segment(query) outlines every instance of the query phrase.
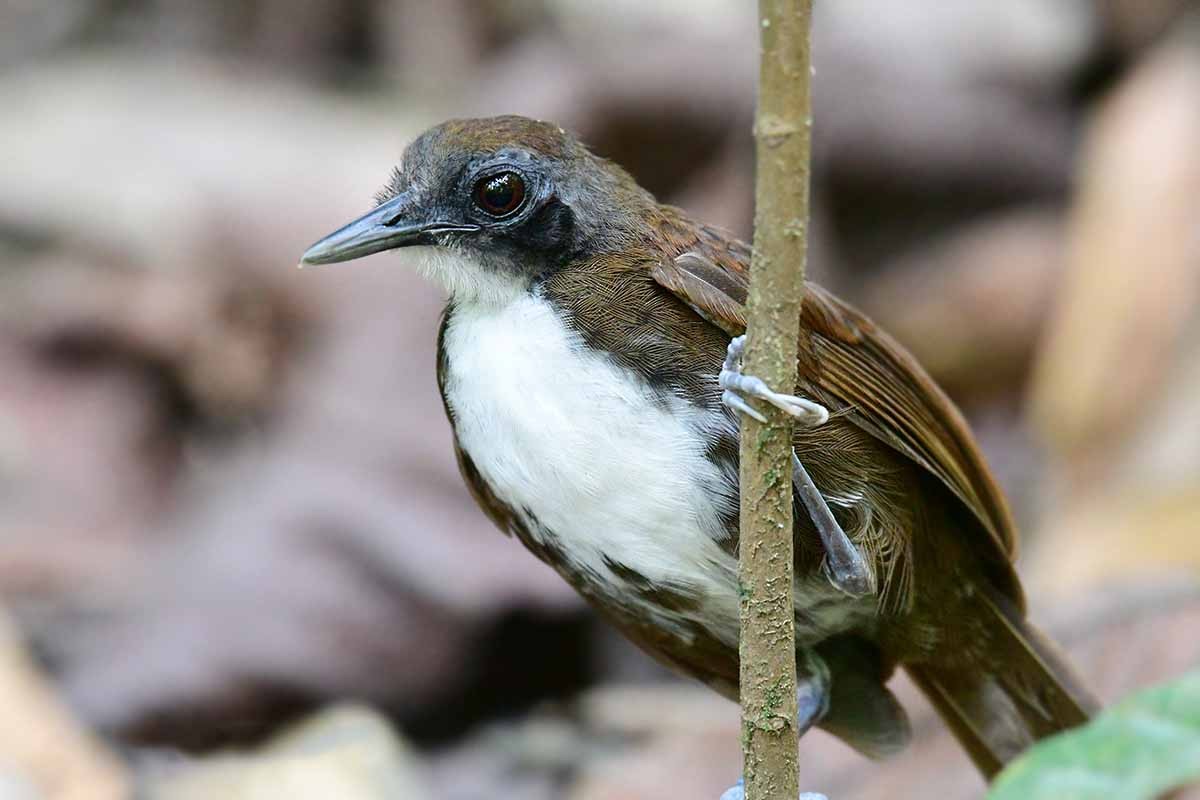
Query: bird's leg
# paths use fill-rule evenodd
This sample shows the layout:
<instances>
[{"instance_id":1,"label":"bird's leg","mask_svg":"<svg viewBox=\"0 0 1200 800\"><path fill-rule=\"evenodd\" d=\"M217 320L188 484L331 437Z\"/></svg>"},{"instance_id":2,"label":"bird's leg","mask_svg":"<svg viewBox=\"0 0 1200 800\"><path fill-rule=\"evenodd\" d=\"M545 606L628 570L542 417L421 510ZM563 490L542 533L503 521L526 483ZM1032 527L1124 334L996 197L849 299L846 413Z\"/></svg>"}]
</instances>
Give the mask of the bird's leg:
<instances>
[{"instance_id":1,"label":"bird's leg","mask_svg":"<svg viewBox=\"0 0 1200 800\"><path fill-rule=\"evenodd\" d=\"M828 665L811 651L805 650L798 653L797 666L797 733L800 738L825 716L829 707L830 687L831 679ZM744 778L739 778L738 782L722 794L720 800L745 800ZM797 800L828 800L823 794L812 792L801 792Z\"/></svg>"},{"instance_id":2,"label":"bird's leg","mask_svg":"<svg viewBox=\"0 0 1200 800\"><path fill-rule=\"evenodd\" d=\"M873 594L876 590L874 574L859 550L855 547L833 515L830 508L796 454L793 447L792 454L793 483L819 534L826 554L824 564L827 575L834 586L849 595L857 597Z\"/></svg>"},{"instance_id":3,"label":"bird's leg","mask_svg":"<svg viewBox=\"0 0 1200 800\"><path fill-rule=\"evenodd\" d=\"M826 556L825 565L831 583L838 589L852 596L863 596L875 592L874 576L868 564L843 530L792 448L792 460L794 485L820 536ZM828 421L829 412L824 406L803 398L774 392L759 377L743 375L741 361L745 346L745 335L731 339L718 381L723 391L722 402L735 411L746 414L761 422L767 421L742 395L764 400L797 418L799 423L808 427L816 427Z\"/></svg>"}]
</instances>

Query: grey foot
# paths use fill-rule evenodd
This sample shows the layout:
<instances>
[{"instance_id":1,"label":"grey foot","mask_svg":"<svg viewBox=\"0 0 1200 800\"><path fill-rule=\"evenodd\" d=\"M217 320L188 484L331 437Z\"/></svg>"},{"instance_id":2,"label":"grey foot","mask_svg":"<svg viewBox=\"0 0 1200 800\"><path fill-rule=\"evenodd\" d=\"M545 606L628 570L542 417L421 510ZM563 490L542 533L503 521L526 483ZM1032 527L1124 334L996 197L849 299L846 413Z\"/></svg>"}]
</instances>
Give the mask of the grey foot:
<instances>
[{"instance_id":1,"label":"grey foot","mask_svg":"<svg viewBox=\"0 0 1200 800\"><path fill-rule=\"evenodd\" d=\"M862 597L875 594L876 587L873 575L858 549L852 546L840 550L827 547L827 558L824 564L828 579L836 588L848 595L855 597Z\"/></svg>"},{"instance_id":2,"label":"grey foot","mask_svg":"<svg viewBox=\"0 0 1200 800\"><path fill-rule=\"evenodd\" d=\"M875 590L874 577L868 564L837 522L827 503L814 484L793 450L793 483L820 536L825 552L824 566L831 584L840 591L855 597L873 594ZM735 411L765 423L765 417L750 405L746 397L764 400L792 415L803 425L815 427L825 424L829 418L828 408L804 398L774 392L759 378L742 374L742 360L746 339L744 335L731 339L718 381L723 391L722 402Z\"/></svg>"},{"instance_id":3,"label":"grey foot","mask_svg":"<svg viewBox=\"0 0 1200 800\"><path fill-rule=\"evenodd\" d=\"M859 597L873 594L876 588L873 572L863 556L850 540L838 522L801 462L793 450L792 458L793 481L797 494L808 512L821 539L826 556L823 563L827 576L834 587L850 596Z\"/></svg>"},{"instance_id":4,"label":"grey foot","mask_svg":"<svg viewBox=\"0 0 1200 800\"><path fill-rule=\"evenodd\" d=\"M797 655L797 716L796 720L798 736L802 736L823 718L829 709L831 678L829 669L825 662L811 650L803 649ZM722 794L720 800L745 800L744 778L739 778L737 783ZM822 793L801 792L798 800L828 800Z\"/></svg>"},{"instance_id":5,"label":"grey foot","mask_svg":"<svg viewBox=\"0 0 1200 800\"><path fill-rule=\"evenodd\" d=\"M745 792L743 779L739 779L737 783L721 795L720 800L745 800ZM826 796L820 793L806 792L801 792L798 797L798 800L827 800Z\"/></svg>"},{"instance_id":6,"label":"grey foot","mask_svg":"<svg viewBox=\"0 0 1200 800\"><path fill-rule=\"evenodd\" d=\"M719 386L723 389L722 402L733 410L765 423L767 419L749 404L747 397L764 400L794 417L804 425L815 427L823 424L829 419L829 411L822 405L794 395L778 393L770 389L765 382L756 377L743 374L741 362L745 347L745 335L733 339L728 346L725 360L718 378Z\"/></svg>"},{"instance_id":7,"label":"grey foot","mask_svg":"<svg viewBox=\"0 0 1200 800\"><path fill-rule=\"evenodd\" d=\"M827 576L831 584L844 593L853 597L862 597L875 594L876 588L874 577L858 550L851 545L848 549L837 551L829 550L824 564Z\"/></svg>"}]
</instances>

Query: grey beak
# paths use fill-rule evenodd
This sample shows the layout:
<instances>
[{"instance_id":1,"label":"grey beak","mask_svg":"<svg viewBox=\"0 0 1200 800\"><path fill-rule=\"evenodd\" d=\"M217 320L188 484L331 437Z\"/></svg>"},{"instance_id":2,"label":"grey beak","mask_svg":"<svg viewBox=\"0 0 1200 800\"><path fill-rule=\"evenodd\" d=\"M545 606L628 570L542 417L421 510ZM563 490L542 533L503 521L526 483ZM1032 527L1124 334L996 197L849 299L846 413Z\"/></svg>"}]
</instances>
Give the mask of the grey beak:
<instances>
[{"instance_id":1,"label":"grey beak","mask_svg":"<svg viewBox=\"0 0 1200 800\"><path fill-rule=\"evenodd\" d=\"M453 231L468 232L478 230L477 226L426 222L421 218L420 209L416 208L409 195L402 193L314 244L302 255L300 266L335 263L351 260L379 252L406 246L437 243L433 234Z\"/></svg>"}]
</instances>

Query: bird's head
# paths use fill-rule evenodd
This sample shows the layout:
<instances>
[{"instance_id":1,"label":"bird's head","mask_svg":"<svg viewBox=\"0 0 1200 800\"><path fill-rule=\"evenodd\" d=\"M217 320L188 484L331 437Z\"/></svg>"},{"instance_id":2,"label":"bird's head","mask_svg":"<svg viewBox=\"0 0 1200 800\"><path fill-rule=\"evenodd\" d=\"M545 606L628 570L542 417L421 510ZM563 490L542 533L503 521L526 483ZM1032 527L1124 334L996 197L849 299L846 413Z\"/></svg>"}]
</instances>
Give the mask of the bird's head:
<instances>
[{"instance_id":1,"label":"bird's head","mask_svg":"<svg viewBox=\"0 0 1200 800\"><path fill-rule=\"evenodd\" d=\"M451 295L465 299L498 300L524 289L573 260L619 250L640 233L645 211L655 203L621 168L592 154L573 137L555 125L514 116L451 121L430 128L411 143L373 210L314 244L303 256L301 264L322 264L345 261L385 250L408 247L424 271L444 285Z\"/></svg>"}]
</instances>

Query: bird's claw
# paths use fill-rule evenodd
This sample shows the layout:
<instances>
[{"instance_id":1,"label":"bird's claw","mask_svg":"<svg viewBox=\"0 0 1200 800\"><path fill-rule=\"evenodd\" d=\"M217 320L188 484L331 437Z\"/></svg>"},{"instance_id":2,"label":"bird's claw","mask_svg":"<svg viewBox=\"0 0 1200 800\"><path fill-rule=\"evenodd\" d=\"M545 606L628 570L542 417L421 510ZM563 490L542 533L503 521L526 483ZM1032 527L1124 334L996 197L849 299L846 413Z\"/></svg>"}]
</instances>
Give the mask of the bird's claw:
<instances>
[{"instance_id":1,"label":"bird's claw","mask_svg":"<svg viewBox=\"0 0 1200 800\"><path fill-rule=\"evenodd\" d=\"M727 389L722 393L722 402L728 407L735 411L746 415L764 424L767 422L766 418L759 412L746 402L742 397L734 391Z\"/></svg>"},{"instance_id":2,"label":"bird's claw","mask_svg":"<svg viewBox=\"0 0 1200 800\"><path fill-rule=\"evenodd\" d=\"M823 565L827 577L834 586L847 595L854 597L860 597L874 594L876 590L874 579L869 567L859 550L847 539L848 547L828 547Z\"/></svg>"},{"instance_id":3,"label":"bird's claw","mask_svg":"<svg viewBox=\"0 0 1200 800\"><path fill-rule=\"evenodd\" d=\"M764 424L767 419L747 402L746 396L766 401L810 427L817 427L828 421L829 413L825 406L797 396L775 392L760 378L742 374L742 357L745 347L745 335L734 338L729 344L725 360L719 375L718 382L723 391L722 402L735 411L746 415Z\"/></svg>"}]
</instances>

